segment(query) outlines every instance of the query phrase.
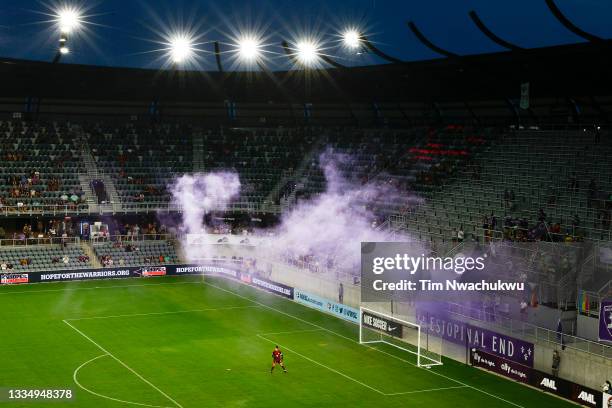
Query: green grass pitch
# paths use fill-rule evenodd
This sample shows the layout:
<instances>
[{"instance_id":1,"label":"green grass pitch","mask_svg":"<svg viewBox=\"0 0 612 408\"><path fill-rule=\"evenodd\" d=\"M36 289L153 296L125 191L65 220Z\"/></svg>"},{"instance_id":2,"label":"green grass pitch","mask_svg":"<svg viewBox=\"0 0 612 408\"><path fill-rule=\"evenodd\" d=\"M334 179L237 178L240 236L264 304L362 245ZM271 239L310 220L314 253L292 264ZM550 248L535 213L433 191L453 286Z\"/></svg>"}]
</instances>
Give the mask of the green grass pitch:
<instances>
[{"instance_id":1,"label":"green grass pitch","mask_svg":"<svg viewBox=\"0 0 612 408\"><path fill-rule=\"evenodd\" d=\"M0 408L44 406L89 407L162 407L181 408L220 407L428 407L503 407L563 408L574 405L521 385L452 361L444 360L444 365L427 370L415 367L415 356L383 344L371 347L358 344L358 326L255 289L222 279L195 277L162 278L58 283L0 288L0 388L73 388L76 398L68 403L0 401ZM288 375L277 369L270 375L271 352L276 343L284 350Z\"/></svg>"}]
</instances>

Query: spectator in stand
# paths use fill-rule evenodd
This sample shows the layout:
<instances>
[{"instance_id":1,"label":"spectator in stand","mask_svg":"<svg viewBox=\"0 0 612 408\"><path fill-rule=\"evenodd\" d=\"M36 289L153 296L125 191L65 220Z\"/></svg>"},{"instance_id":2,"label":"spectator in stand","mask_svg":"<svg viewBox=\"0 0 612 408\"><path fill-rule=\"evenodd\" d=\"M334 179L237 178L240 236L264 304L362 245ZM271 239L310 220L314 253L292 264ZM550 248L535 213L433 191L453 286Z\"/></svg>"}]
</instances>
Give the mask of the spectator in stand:
<instances>
[{"instance_id":1,"label":"spectator in stand","mask_svg":"<svg viewBox=\"0 0 612 408\"><path fill-rule=\"evenodd\" d=\"M572 235L577 235L577 231L579 226L580 226L580 221L581 221L578 215L579 214L574 214L572 221Z\"/></svg>"},{"instance_id":2,"label":"spectator in stand","mask_svg":"<svg viewBox=\"0 0 612 408\"><path fill-rule=\"evenodd\" d=\"M612 394L612 383L608 380L606 380L602 387L602 391L607 394ZM607 408L609 407L605 407L603 408Z\"/></svg>"},{"instance_id":3,"label":"spectator in stand","mask_svg":"<svg viewBox=\"0 0 612 408\"><path fill-rule=\"evenodd\" d=\"M463 226L460 226L460 227L457 232L457 240L460 244L461 243L464 241L464 236L465 234L463 230Z\"/></svg>"},{"instance_id":4,"label":"spectator in stand","mask_svg":"<svg viewBox=\"0 0 612 408\"><path fill-rule=\"evenodd\" d=\"M553 236L553 241L560 241L561 239L561 235L560 237L561 231L561 226L559 222L558 222L554 224L553 224L550 230L550 231Z\"/></svg>"},{"instance_id":5,"label":"spectator in stand","mask_svg":"<svg viewBox=\"0 0 612 408\"><path fill-rule=\"evenodd\" d=\"M546 214L543 209L544 208L540 208L538 212L538 221L540 222L544 222L546 219Z\"/></svg>"},{"instance_id":6,"label":"spectator in stand","mask_svg":"<svg viewBox=\"0 0 612 408\"><path fill-rule=\"evenodd\" d=\"M575 193L577 193L579 188L579 183L574 172L572 175L570 179L570 189Z\"/></svg>"},{"instance_id":7,"label":"spectator in stand","mask_svg":"<svg viewBox=\"0 0 612 408\"><path fill-rule=\"evenodd\" d=\"M523 299L520 303L520 312L521 320L523 321L527 321L528 315L528 303L524 300Z\"/></svg>"},{"instance_id":8,"label":"spectator in stand","mask_svg":"<svg viewBox=\"0 0 612 408\"><path fill-rule=\"evenodd\" d=\"M166 262L165 257L164 255L160 254L158 258L159 259L159 263L164 263Z\"/></svg>"},{"instance_id":9,"label":"spectator in stand","mask_svg":"<svg viewBox=\"0 0 612 408\"><path fill-rule=\"evenodd\" d=\"M592 177L591 179L588 186L587 195L587 202L589 207L593 207L594 201L597 195L597 186L595 181Z\"/></svg>"}]
</instances>

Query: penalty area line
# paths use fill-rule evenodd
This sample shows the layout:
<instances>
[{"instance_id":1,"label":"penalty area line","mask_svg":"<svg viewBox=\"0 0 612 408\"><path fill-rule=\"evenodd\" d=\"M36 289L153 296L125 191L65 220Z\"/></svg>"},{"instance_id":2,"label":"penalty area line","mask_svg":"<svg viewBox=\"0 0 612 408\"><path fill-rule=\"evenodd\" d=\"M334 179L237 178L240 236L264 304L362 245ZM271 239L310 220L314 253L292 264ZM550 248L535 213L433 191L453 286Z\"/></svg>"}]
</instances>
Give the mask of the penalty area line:
<instances>
[{"instance_id":1,"label":"penalty area line","mask_svg":"<svg viewBox=\"0 0 612 408\"><path fill-rule=\"evenodd\" d=\"M107 355L114 359L116 361L131 372L137 377L157 391L166 398L174 404L177 408L183 408L181 404L180 404L175 400L140 374L130 367L99 344L90 337L66 320L62 320L63 322L83 337L93 344Z\"/></svg>"}]
</instances>

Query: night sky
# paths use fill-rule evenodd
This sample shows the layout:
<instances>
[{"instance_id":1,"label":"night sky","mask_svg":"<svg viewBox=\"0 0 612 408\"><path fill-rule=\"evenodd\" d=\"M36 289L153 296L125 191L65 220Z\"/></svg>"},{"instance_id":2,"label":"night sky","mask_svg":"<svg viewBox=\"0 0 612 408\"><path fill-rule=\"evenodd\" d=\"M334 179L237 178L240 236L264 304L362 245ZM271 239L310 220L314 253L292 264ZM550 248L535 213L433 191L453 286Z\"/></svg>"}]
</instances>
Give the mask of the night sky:
<instances>
[{"instance_id":1,"label":"night sky","mask_svg":"<svg viewBox=\"0 0 612 408\"><path fill-rule=\"evenodd\" d=\"M164 64L163 53L149 52L163 47L155 42L166 27L192 27L200 36L202 53L197 66L202 69L215 69L214 56L209 54L213 46L207 40L231 44L232 33L248 27L264 28L270 67L286 68L286 60L279 45L283 38L290 40L305 32L318 33L323 39L326 52L348 66L383 62L372 55L350 55L333 45L339 28L349 25L358 25L378 47L390 55L409 61L436 58L435 54L423 46L406 27L406 21L411 20L436 44L457 54L473 54L503 50L479 32L467 14L471 9L476 10L483 21L499 36L520 46L535 47L583 42L559 23L549 11L544 0L337 0L322 1L270 0L253 1L222 0L85 0L84 4L89 23L83 32L71 39L71 53L62 62L102 65L157 68ZM16 0L0 0L0 56L50 61L55 53L58 35L48 17L54 1ZM570 20L587 32L606 38L612 37L612 0L557 0L557 5ZM226 51L232 47L222 44L222 49Z\"/></svg>"}]
</instances>

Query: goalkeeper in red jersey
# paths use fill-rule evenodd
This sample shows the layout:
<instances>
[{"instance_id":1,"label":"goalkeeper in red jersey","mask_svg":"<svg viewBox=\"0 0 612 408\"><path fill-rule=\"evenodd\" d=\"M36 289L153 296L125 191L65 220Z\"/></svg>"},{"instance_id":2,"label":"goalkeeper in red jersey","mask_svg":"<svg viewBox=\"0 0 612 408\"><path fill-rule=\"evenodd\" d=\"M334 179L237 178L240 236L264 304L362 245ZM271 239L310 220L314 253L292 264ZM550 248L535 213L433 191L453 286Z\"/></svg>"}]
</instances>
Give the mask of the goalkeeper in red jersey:
<instances>
[{"instance_id":1,"label":"goalkeeper in red jersey","mask_svg":"<svg viewBox=\"0 0 612 408\"><path fill-rule=\"evenodd\" d=\"M279 349L278 345L276 345L272 353L272 360L273 358L271 370L270 372L273 373L273 370L278 363L286 374L287 370L284 364L283 358L284 358L282 351Z\"/></svg>"}]
</instances>

